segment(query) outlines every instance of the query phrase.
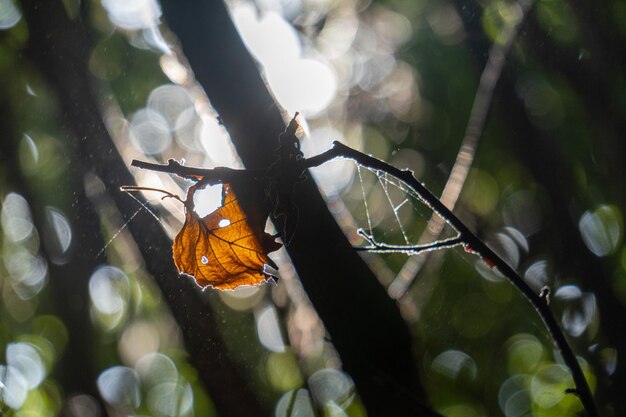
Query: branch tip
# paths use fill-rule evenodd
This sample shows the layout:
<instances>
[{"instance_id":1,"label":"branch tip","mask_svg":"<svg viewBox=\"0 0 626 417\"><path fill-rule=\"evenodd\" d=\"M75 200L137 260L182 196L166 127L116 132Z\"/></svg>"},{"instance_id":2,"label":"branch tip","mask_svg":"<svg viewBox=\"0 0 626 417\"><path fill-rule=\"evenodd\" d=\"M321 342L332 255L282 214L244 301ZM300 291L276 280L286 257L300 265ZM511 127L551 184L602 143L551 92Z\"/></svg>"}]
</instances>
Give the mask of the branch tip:
<instances>
[{"instance_id":1,"label":"branch tip","mask_svg":"<svg viewBox=\"0 0 626 417\"><path fill-rule=\"evenodd\" d=\"M549 286L545 285L547 286L543 286L540 291L539 296L548 306L550 303L551 290Z\"/></svg>"},{"instance_id":2,"label":"branch tip","mask_svg":"<svg viewBox=\"0 0 626 417\"><path fill-rule=\"evenodd\" d=\"M578 397L580 397L580 395L578 389L574 388L568 388L564 390L566 394L570 394L574 395Z\"/></svg>"},{"instance_id":3,"label":"branch tip","mask_svg":"<svg viewBox=\"0 0 626 417\"><path fill-rule=\"evenodd\" d=\"M315 159L316 166L336 157L340 157L354 160L358 164L369 169L382 171L403 181L436 213L459 234L458 241L453 245L462 244L467 252L478 254L491 268L497 268L531 303L546 326L548 331L558 348L573 378L576 388L573 392L578 395L585 410L589 417L597 417L598 414L591 391L574 353L558 323L547 305L549 292L543 292L543 297L532 289L517 272L481 240L437 197L412 175L408 176L406 172L390 165L383 161L335 141L333 145L333 149L309 159ZM423 247L412 247L405 245L398 247L373 243L371 251L386 252L391 251L407 253L412 248L411 254L421 251L428 250ZM429 250L452 246L452 242L448 242L444 245L440 242L430 245ZM367 240L375 238L368 236L362 231L356 231Z\"/></svg>"}]
</instances>

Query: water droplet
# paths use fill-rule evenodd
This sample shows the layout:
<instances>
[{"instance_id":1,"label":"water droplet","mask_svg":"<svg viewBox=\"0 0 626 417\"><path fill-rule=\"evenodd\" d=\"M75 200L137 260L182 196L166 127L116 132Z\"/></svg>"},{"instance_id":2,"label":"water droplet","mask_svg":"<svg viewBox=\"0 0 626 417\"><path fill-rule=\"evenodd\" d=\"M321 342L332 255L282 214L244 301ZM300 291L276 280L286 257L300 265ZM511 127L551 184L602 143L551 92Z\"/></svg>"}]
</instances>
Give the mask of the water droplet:
<instances>
[{"instance_id":1,"label":"water droplet","mask_svg":"<svg viewBox=\"0 0 626 417\"><path fill-rule=\"evenodd\" d=\"M208 265L209 260L206 256L202 256L201 259L201 263L206 265L207 263Z\"/></svg>"}]
</instances>

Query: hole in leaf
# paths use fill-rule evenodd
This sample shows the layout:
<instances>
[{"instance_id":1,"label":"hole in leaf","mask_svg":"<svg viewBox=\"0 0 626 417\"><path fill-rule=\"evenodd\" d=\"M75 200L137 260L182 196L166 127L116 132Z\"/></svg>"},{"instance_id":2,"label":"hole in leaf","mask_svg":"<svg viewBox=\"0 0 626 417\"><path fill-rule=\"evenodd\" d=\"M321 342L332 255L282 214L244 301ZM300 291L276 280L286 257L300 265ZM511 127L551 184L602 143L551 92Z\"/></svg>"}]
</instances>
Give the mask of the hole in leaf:
<instances>
[{"instance_id":1,"label":"hole in leaf","mask_svg":"<svg viewBox=\"0 0 626 417\"><path fill-rule=\"evenodd\" d=\"M209 260L206 256L202 256L201 259L202 264L206 264L204 265L208 264Z\"/></svg>"},{"instance_id":2,"label":"hole in leaf","mask_svg":"<svg viewBox=\"0 0 626 417\"><path fill-rule=\"evenodd\" d=\"M202 189L197 190L194 194L193 199L195 208L194 211L202 218L211 213L221 206L222 198L222 184L217 184L215 185L209 185Z\"/></svg>"},{"instance_id":3,"label":"hole in leaf","mask_svg":"<svg viewBox=\"0 0 626 417\"><path fill-rule=\"evenodd\" d=\"M229 219L225 218L223 219L221 219L218 223L218 225L220 228L225 227L231 224L231 221Z\"/></svg>"}]
</instances>

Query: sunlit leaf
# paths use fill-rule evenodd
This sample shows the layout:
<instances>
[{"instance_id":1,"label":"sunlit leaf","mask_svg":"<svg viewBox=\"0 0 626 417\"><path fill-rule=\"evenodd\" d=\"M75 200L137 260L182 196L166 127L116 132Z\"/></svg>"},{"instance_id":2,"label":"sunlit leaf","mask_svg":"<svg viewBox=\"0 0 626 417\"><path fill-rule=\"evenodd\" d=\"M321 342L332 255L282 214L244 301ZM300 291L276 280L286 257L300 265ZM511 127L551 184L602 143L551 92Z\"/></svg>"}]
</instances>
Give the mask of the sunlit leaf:
<instances>
[{"instance_id":1,"label":"sunlit leaf","mask_svg":"<svg viewBox=\"0 0 626 417\"><path fill-rule=\"evenodd\" d=\"M208 286L221 290L234 289L242 285L256 285L273 277L265 269L265 264L277 268L267 254L280 248L274 237L264 232L262 225L251 222L239 204L234 192L229 184L224 184L222 194L222 206L213 212L202 218L194 211L193 195L199 186L190 187L186 202L186 222L174 240L173 253L175 263L180 272L194 277L198 285L204 288Z\"/></svg>"}]
</instances>

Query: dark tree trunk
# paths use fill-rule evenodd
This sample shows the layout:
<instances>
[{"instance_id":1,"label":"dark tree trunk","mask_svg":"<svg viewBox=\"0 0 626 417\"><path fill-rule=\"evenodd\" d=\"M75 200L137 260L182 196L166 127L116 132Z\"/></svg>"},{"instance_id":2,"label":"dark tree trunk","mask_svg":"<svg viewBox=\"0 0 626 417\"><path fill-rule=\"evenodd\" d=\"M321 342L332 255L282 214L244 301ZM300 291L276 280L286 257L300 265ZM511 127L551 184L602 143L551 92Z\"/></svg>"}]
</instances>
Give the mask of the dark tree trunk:
<instances>
[{"instance_id":1,"label":"dark tree trunk","mask_svg":"<svg viewBox=\"0 0 626 417\"><path fill-rule=\"evenodd\" d=\"M397 308L377 279L350 245L333 218L313 181L309 180L297 188L294 201L299 210L299 223L293 239L287 249L306 290L329 333L346 370L352 377L370 416L384 416L435 415L424 405L425 395L419 381L415 360L412 354L409 331ZM259 74L259 69L240 39L223 2L219 0L204 1L200 0L176 1L163 1L164 15L168 24L180 40L184 53L196 76L227 129L243 161L248 168L266 169L275 158L274 151L278 144L278 136L285 128L283 117Z\"/></svg>"}]
</instances>

